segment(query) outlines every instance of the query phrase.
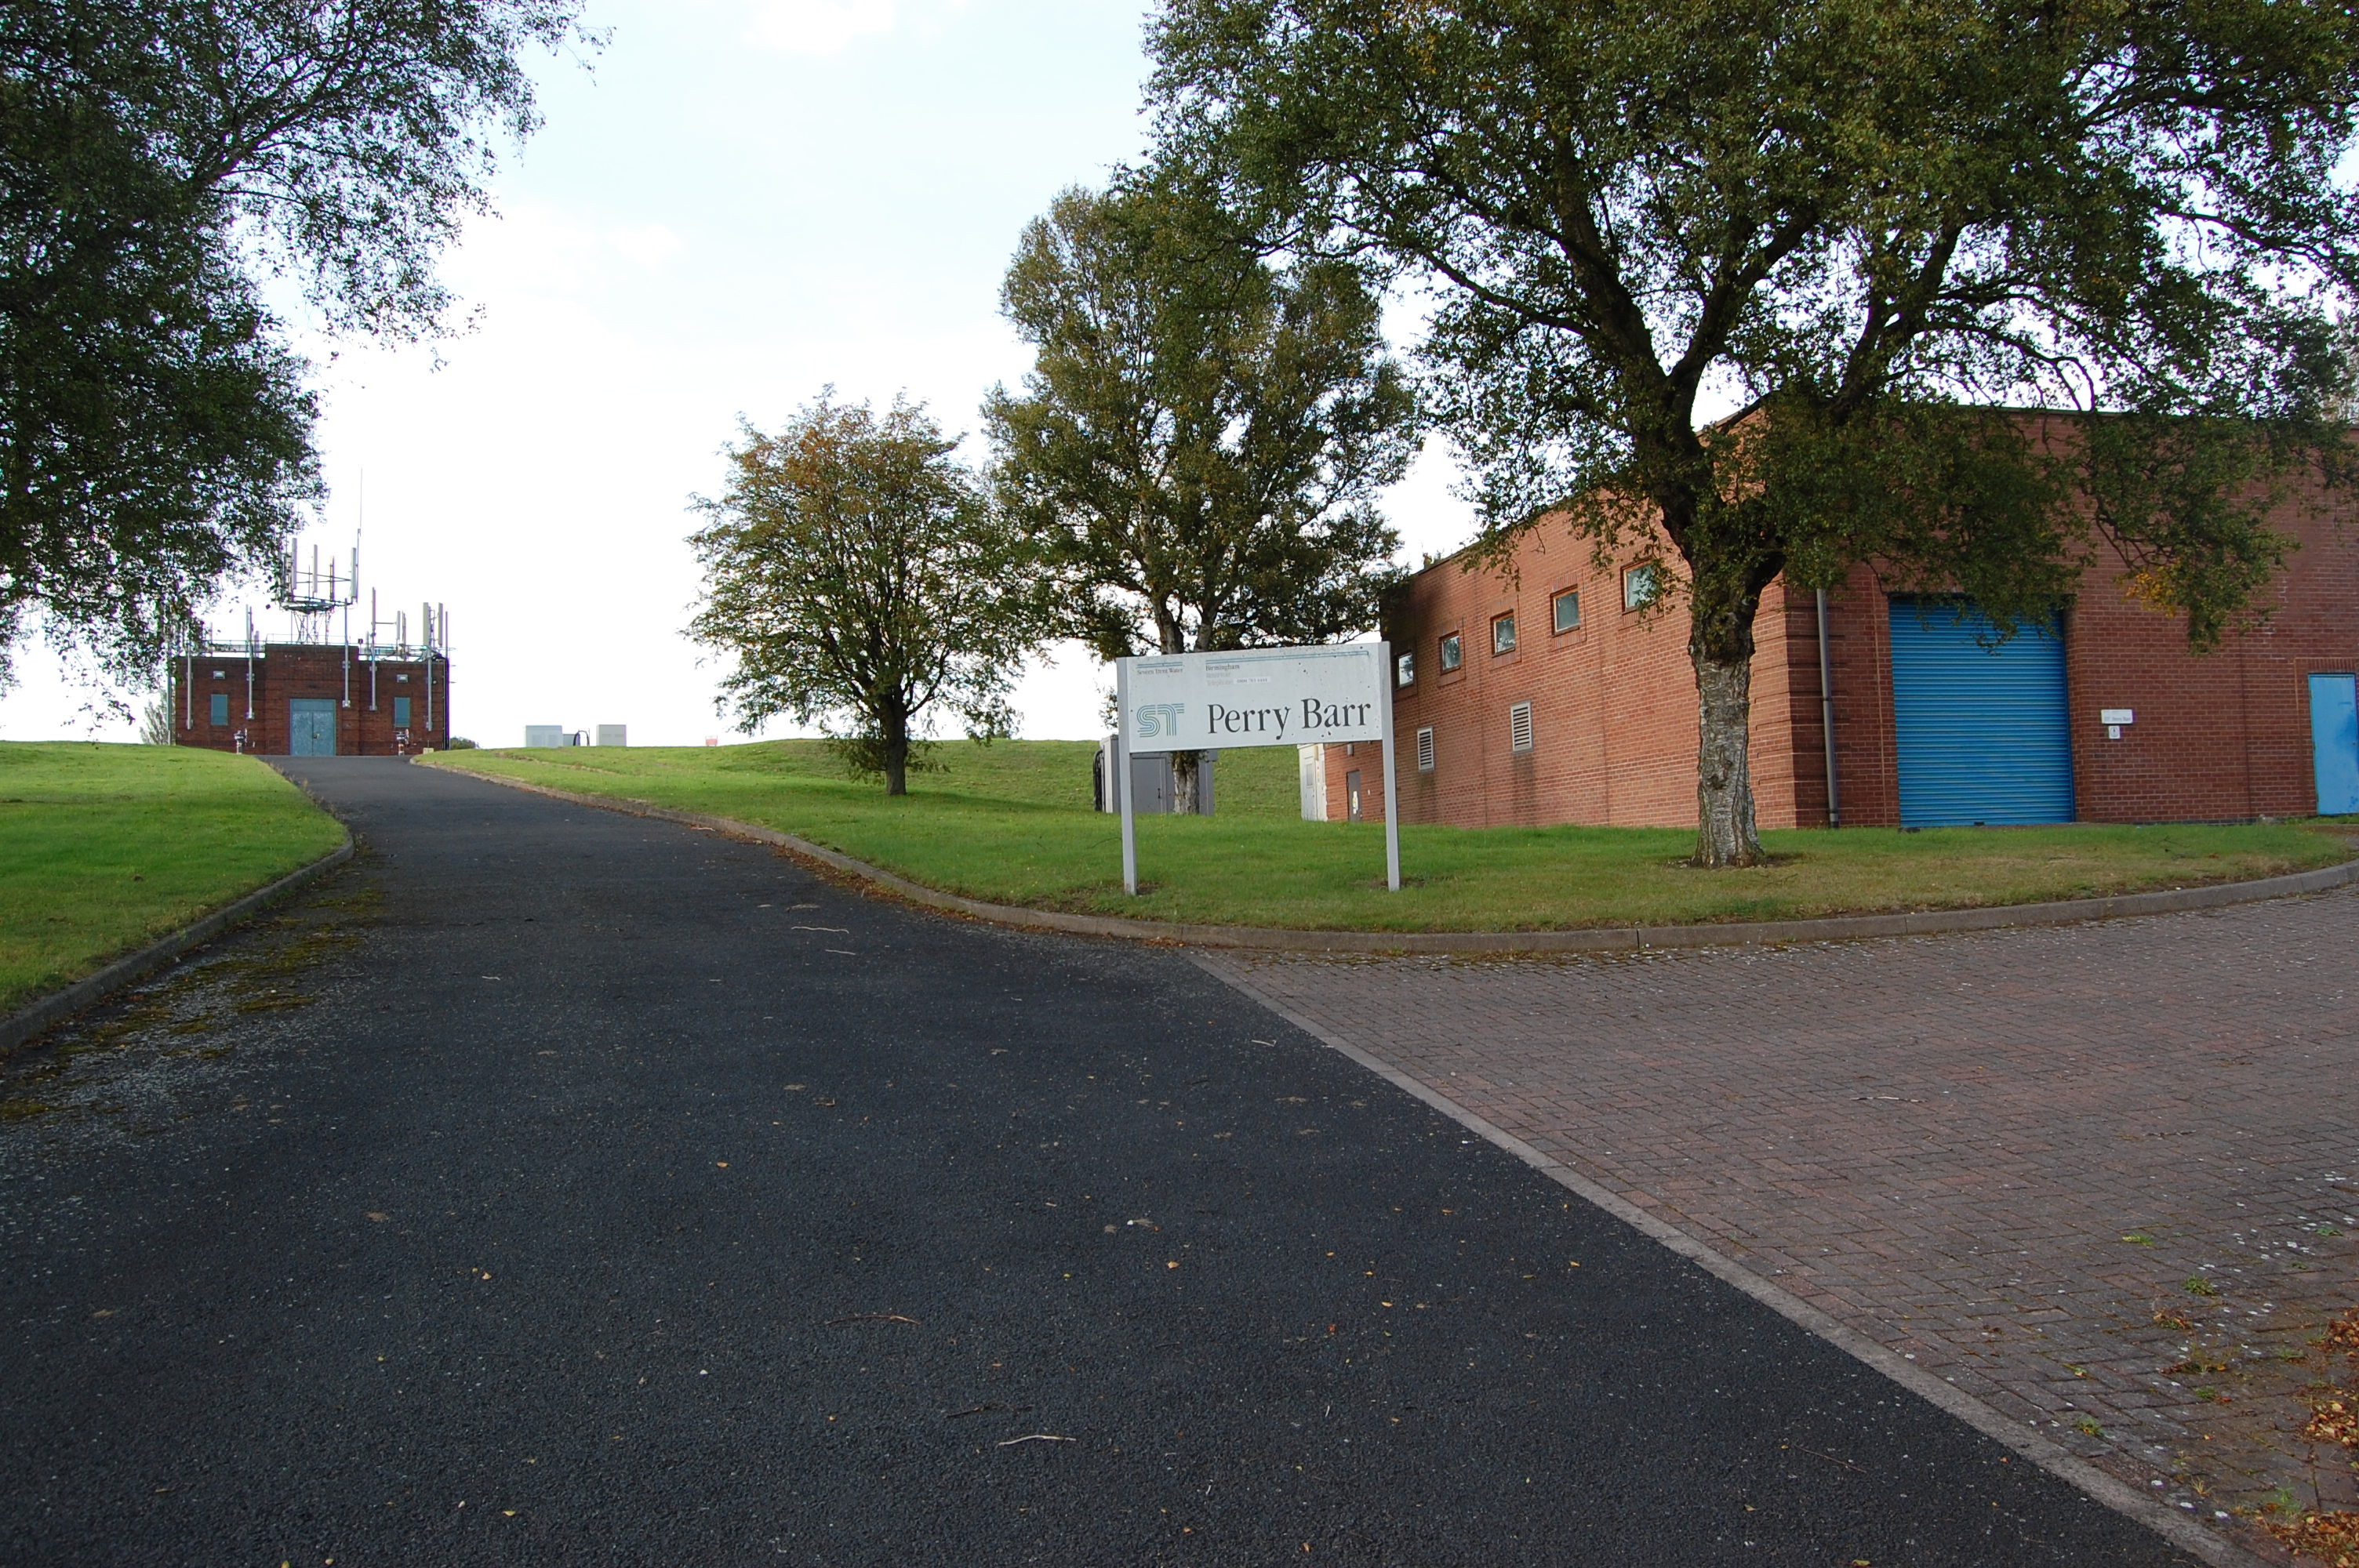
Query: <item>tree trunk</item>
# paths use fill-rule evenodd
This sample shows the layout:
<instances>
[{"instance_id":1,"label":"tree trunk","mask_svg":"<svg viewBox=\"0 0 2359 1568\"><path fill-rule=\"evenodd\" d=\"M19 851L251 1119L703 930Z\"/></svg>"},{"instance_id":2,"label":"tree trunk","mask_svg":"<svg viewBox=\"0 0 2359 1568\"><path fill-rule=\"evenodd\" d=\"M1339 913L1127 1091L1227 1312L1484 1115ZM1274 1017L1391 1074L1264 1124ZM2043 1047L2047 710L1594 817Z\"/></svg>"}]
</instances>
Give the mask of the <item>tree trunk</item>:
<instances>
[{"instance_id":1,"label":"tree trunk","mask_svg":"<svg viewBox=\"0 0 2359 1568\"><path fill-rule=\"evenodd\" d=\"M907 774L909 748L908 726L907 715L889 709L882 715L880 756L888 797L907 795Z\"/></svg>"},{"instance_id":2,"label":"tree trunk","mask_svg":"<svg viewBox=\"0 0 2359 1568\"><path fill-rule=\"evenodd\" d=\"M1195 751L1180 751L1171 753L1174 784L1173 813L1179 815L1201 815L1200 788L1201 752Z\"/></svg>"},{"instance_id":3,"label":"tree trunk","mask_svg":"<svg viewBox=\"0 0 2359 1568\"><path fill-rule=\"evenodd\" d=\"M1193 750L1174 752L1169 755L1173 772L1173 798L1171 809L1174 815L1200 815L1199 767L1201 754ZM1185 653L1185 635L1179 619L1158 605L1154 612L1161 652L1169 656Z\"/></svg>"},{"instance_id":4,"label":"tree trunk","mask_svg":"<svg viewBox=\"0 0 2359 1568\"><path fill-rule=\"evenodd\" d=\"M1694 601L1690 652L1699 697L1699 834L1695 863L1707 869L1760 865L1767 860L1759 841L1749 771L1749 689L1754 643L1752 624L1759 596L1745 596L1740 603L1708 604L1701 591Z\"/></svg>"}]
</instances>

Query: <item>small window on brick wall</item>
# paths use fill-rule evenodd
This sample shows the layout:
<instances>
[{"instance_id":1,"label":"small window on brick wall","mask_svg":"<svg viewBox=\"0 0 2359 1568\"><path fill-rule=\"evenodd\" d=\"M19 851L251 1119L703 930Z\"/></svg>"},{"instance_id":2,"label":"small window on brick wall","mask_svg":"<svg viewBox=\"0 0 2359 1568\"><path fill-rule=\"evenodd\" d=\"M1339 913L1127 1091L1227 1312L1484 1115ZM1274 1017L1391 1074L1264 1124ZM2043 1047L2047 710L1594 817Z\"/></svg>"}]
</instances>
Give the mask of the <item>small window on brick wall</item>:
<instances>
[{"instance_id":1,"label":"small window on brick wall","mask_svg":"<svg viewBox=\"0 0 2359 1568\"><path fill-rule=\"evenodd\" d=\"M1516 626L1514 613L1495 617L1491 623L1492 643L1495 655L1513 652L1516 645Z\"/></svg>"},{"instance_id":2,"label":"small window on brick wall","mask_svg":"<svg viewBox=\"0 0 2359 1568\"><path fill-rule=\"evenodd\" d=\"M1558 593L1552 597L1553 633L1561 633L1578 629L1581 623L1579 591L1568 589Z\"/></svg>"},{"instance_id":3,"label":"small window on brick wall","mask_svg":"<svg viewBox=\"0 0 2359 1568\"><path fill-rule=\"evenodd\" d=\"M1659 594L1661 586L1659 564L1650 562L1629 567L1623 572L1623 591L1625 611L1639 611L1653 603Z\"/></svg>"},{"instance_id":4,"label":"small window on brick wall","mask_svg":"<svg viewBox=\"0 0 2359 1568\"><path fill-rule=\"evenodd\" d=\"M1439 647L1440 670L1445 673L1458 670L1462 663L1462 645L1460 634L1454 632L1444 635L1440 638Z\"/></svg>"},{"instance_id":5,"label":"small window on brick wall","mask_svg":"<svg viewBox=\"0 0 2359 1568\"><path fill-rule=\"evenodd\" d=\"M1511 750L1517 752L1530 752L1533 748L1532 708L1530 702L1514 704L1510 709Z\"/></svg>"},{"instance_id":6,"label":"small window on brick wall","mask_svg":"<svg viewBox=\"0 0 2359 1568\"><path fill-rule=\"evenodd\" d=\"M1434 730L1430 727L1421 727L1416 732L1416 754L1418 771L1425 773L1433 772L1435 767L1435 749Z\"/></svg>"},{"instance_id":7,"label":"small window on brick wall","mask_svg":"<svg viewBox=\"0 0 2359 1568\"><path fill-rule=\"evenodd\" d=\"M1415 664L1413 653L1403 653L1397 657L1397 687L1404 688L1412 687L1415 677Z\"/></svg>"}]
</instances>

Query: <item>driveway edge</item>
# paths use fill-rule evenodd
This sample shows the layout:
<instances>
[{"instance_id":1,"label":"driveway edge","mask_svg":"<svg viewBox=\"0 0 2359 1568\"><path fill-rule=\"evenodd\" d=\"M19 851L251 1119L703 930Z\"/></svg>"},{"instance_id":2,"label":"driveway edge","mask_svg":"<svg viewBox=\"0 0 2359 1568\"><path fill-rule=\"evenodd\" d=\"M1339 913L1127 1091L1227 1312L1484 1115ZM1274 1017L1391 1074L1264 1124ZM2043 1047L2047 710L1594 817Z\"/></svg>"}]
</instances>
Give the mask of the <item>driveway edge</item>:
<instances>
[{"instance_id":1,"label":"driveway edge","mask_svg":"<svg viewBox=\"0 0 2359 1568\"><path fill-rule=\"evenodd\" d=\"M0 1021L0 1054L5 1054L115 991L142 979L190 950L249 918L352 859L356 845L348 831L342 843L323 857L202 917L188 926L110 964L94 974L31 1002Z\"/></svg>"},{"instance_id":2,"label":"driveway edge","mask_svg":"<svg viewBox=\"0 0 2359 1568\"><path fill-rule=\"evenodd\" d=\"M2157 1531L2171 1543L2217 1568L2267 1568L2267 1560L2142 1492L1912 1362L1514 1135L1390 1064L1340 1037L1263 992L1236 965L1206 954L1192 960L1207 972L1314 1038L1464 1127L1672 1251L2074 1487L2096 1501Z\"/></svg>"},{"instance_id":3,"label":"driveway edge","mask_svg":"<svg viewBox=\"0 0 2359 1568\"><path fill-rule=\"evenodd\" d=\"M498 774L451 767L441 771L571 803L699 827L770 844L910 902L1004 926L1189 946L1256 950L1385 955L1541 954L1675 949L1863 939L2066 924L2191 911L2328 891L2359 881L2359 860L2264 879L2089 899L1930 912L1681 925L1596 928L1567 931L1404 933L1304 930L1169 923L1006 906L941 892L790 834L737 819L665 807L645 801L571 791Z\"/></svg>"}]
</instances>

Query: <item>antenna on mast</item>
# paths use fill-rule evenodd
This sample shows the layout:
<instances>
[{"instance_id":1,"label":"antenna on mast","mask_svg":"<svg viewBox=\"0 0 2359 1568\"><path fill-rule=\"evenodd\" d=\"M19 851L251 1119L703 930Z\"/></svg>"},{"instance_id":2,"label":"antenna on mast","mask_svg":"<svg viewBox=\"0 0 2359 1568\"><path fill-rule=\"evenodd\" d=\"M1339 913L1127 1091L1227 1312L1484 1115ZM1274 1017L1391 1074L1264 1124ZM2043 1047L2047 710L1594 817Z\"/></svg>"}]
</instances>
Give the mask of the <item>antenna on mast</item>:
<instances>
[{"instance_id":1,"label":"antenna on mast","mask_svg":"<svg viewBox=\"0 0 2359 1568\"><path fill-rule=\"evenodd\" d=\"M330 555L323 567L319 544L313 543L308 568L302 560L300 541L290 541L277 602L293 617L296 642L325 643L335 629L337 613L349 608L357 600L357 541L352 557L352 573L344 574L342 563Z\"/></svg>"}]
</instances>

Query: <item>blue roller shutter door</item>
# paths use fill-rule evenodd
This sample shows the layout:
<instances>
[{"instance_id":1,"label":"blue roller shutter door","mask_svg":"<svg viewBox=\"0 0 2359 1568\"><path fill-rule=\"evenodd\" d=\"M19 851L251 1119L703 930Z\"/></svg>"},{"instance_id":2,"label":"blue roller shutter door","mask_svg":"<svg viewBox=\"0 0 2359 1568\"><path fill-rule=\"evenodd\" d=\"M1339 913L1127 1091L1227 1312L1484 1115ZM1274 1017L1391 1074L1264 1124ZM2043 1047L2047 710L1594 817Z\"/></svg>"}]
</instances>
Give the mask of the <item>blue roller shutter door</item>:
<instances>
[{"instance_id":1,"label":"blue roller shutter door","mask_svg":"<svg viewBox=\"0 0 2359 1568\"><path fill-rule=\"evenodd\" d=\"M1895 598L1891 602L1891 653L1902 824L1908 827L2049 824L2075 818L2063 642L2057 625L2026 629L1995 645L1995 627L1971 601L1948 598Z\"/></svg>"}]
</instances>

